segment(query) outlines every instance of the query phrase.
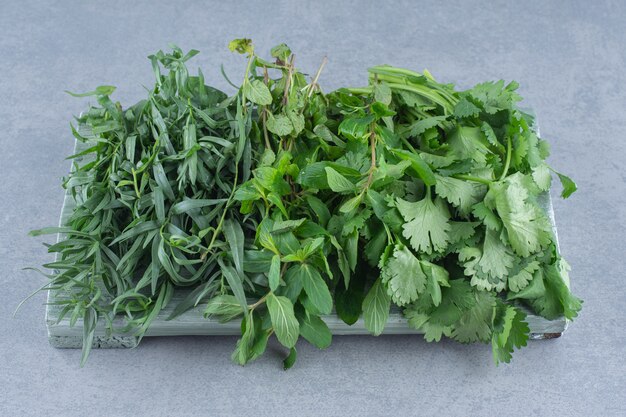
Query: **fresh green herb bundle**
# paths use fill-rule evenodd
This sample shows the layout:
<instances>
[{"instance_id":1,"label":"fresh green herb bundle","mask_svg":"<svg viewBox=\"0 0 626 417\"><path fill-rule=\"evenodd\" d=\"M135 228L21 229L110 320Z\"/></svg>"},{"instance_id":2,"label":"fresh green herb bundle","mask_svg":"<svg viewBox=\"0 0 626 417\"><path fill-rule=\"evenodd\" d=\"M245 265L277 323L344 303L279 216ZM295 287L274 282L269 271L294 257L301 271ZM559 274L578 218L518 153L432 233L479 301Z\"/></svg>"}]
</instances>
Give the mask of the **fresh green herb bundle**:
<instances>
[{"instance_id":1,"label":"fresh green herb bundle","mask_svg":"<svg viewBox=\"0 0 626 417\"><path fill-rule=\"evenodd\" d=\"M242 333L232 359L243 365L262 354L271 335L290 350L284 366L293 366L299 335L321 349L329 346L332 336L322 317L333 312L350 325L363 316L366 328L377 336L383 331L393 304L402 308L410 326L424 332L427 341L438 341L444 336L463 342L491 342L495 362L509 362L514 349L526 345L529 329L525 321L526 308L546 318L574 318L582 305L568 290L568 265L559 255L550 221L536 201L551 187L551 169L545 162L549 147L533 130L533 117L517 108L516 83L487 82L463 92L435 81L431 75L385 66L370 68L368 87L342 89L323 95L317 83L323 64L310 83L294 65L294 56L284 43L272 49L270 62L257 56L249 39L237 39L229 47L247 56L244 81L232 97L205 85L202 73L190 77L184 63L198 52L184 53L178 48L150 56L157 82L147 98L126 109L109 99L113 87L100 87L92 93L100 103L80 116L73 136L86 147L64 184L77 203L64 227L44 229L33 234L62 232L66 238L48 249L58 254L57 260L44 266L53 270L47 289L64 291L63 314L85 321L84 360L89 352L97 320L102 317L112 331L114 317L124 315L127 329L141 337L178 288L190 287L189 296L176 307L172 318L197 305L205 305L205 314L224 321L241 320ZM568 177L557 173L563 184L563 198L577 189Z\"/></svg>"}]
</instances>

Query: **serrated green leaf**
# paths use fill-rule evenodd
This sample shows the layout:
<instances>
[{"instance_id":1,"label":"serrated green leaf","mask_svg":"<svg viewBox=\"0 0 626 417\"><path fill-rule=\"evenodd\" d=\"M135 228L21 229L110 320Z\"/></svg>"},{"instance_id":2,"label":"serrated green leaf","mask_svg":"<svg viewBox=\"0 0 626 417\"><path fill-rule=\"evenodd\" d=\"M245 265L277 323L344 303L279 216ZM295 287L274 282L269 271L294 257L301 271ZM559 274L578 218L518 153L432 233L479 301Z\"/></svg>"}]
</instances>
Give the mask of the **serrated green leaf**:
<instances>
[{"instance_id":1,"label":"serrated green leaf","mask_svg":"<svg viewBox=\"0 0 626 417\"><path fill-rule=\"evenodd\" d=\"M309 342L320 349L325 349L330 346L332 339L332 335L327 325L319 316L304 314L300 321L300 334Z\"/></svg>"},{"instance_id":2,"label":"serrated green leaf","mask_svg":"<svg viewBox=\"0 0 626 417\"><path fill-rule=\"evenodd\" d=\"M266 126L269 131L279 136L286 136L290 134L294 131L293 125L289 117L283 114L274 115L270 112L269 114Z\"/></svg>"},{"instance_id":3,"label":"serrated green leaf","mask_svg":"<svg viewBox=\"0 0 626 417\"><path fill-rule=\"evenodd\" d=\"M307 264L299 264L294 267L301 276L303 287L312 304L314 305L321 314L329 314L332 309L332 297L326 283L318 271L314 266Z\"/></svg>"},{"instance_id":4,"label":"serrated green leaf","mask_svg":"<svg viewBox=\"0 0 626 417\"><path fill-rule=\"evenodd\" d=\"M349 180L331 167L325 167L328 185L334 192L343 193L348 193L356 191L356 186Z\"/></svg>"},{"instance_id":5,"label":"serrated green leaf","mask_svg":"<svg viewBox=\"0 0 626 417\"><path fill-rule=\"evenodd\" d=\"M406 246L398 244L395 248L392 256L383 267L381 271L382 284L386 284L387 291L394 303L400 306L406 305L416 300L425 291L427 283L427 277L423 272L419 261Z\"/></svg>"},{"instance_id":6,"label":"serrated green leaf","mask_svg":"<svg viewBox=\"0 0 626 417\"><path fill-rule=\"evenodd\" d=\"M289 348L293 348L297 341L299 334L299 324L295 316L292 303L287 297L274 295L272 292L267 297L266 302L270 315L273 328L276 335L280 343Z\"/></svg>"},{"instance_id":7,"label":"serrated green leaf","mask_svg":"<svg viewBox=\"0 0 626 417\"><path fill-rule=\"evenodd\" d=\"M244 83L242 89L247 99L254 103L264 106L272 104L272 95L266 85L261 80L253 79Z\"/></svg>"},{"instance_id":8,"label":"serrated green leaf","mask_svg":"<svg viewBox=\"0 0 626 417\"><path fill-rule=\"evenodd\" d=\"M381 334L388 320L391 300L391 299L380 277L371 288L364 299L362 308L363 312L364 322L366 329L376 336Z\"/></svg>"},{"instance_id":9,"label":"serrated green leaf","mask_svg":"<svg viewBox=\"0 0 626 417\"><path fill-rule=\"evenodd\" d=\"M403 236L409 240L413 249L417 251L421 251L428 254L444 250L448 244L450 231L449 216L444 206L440 203L435 204L428 198L412 203L397 197L396 202L396 206L402 215L405 221L403 228Z\"/></svg>"}]
</instances>

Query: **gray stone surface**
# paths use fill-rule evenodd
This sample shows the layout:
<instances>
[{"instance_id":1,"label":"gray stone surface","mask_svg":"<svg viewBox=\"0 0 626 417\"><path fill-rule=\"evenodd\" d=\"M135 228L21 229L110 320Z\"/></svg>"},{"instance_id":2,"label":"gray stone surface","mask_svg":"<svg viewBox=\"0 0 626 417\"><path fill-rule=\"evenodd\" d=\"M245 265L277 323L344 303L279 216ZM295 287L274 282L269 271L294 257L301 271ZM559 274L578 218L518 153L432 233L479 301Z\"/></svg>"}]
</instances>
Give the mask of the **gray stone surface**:
<instances>
[{"instance_id":1,"label":"gray stone surface","mask_svg":"<svg viewBox=\"0 0 626 417\"><path fill-rule=\"evenodd\" d=\"M553 416L626 415L625 251L626 161L626 57L625 4L621 2L491 2L459 1L436 7L435 3L402 2L268 1L245 5L241 2L57 2L1 2L0 9L0 317L0 416L258 415L524 415ZM441 80L453 80L463 86L500 77L519 80L526 103L540 115L543 136L552 142L554 167L575 176L581 189L568 201L554 199L562 251L572 265L572 287L585 301L584 311L561 339L533 342L507 366L493 367L488 346L465 346L450 342L427 344L417 336L337 337L328 351L320 352L304 343L298 345L300 357L295 368L286 373L278 366L284 351L274 344L260 361L242 369L228 361L235 337L192 337L147 339L135 350L95 350L85 368L78 368L80 351L50 348L46 336L42 293L29 302L14 320L9 316L19 301L45 281L22 267L50 261L39 239L26 237L28 229L55 224L63 196L58 183L69 164L63 159L73 148L67 121L83 109L87 101L69 98L62 90L86 91L103 82L119 86L116 97L124 103L138 98L152 79L146 55L170 42L203 51L195 60L211 83L225 87L217 66L222 63L233 78L241 78L242 58L229 53L224 44L236 36L252 36L261 52L284 40L296 51L299 66L313 73L325 54L331 59L321 79L327 90L343 84L364 85L367 65L386 63L419 69L426 67Z\"/></svg>"}]
</instances>

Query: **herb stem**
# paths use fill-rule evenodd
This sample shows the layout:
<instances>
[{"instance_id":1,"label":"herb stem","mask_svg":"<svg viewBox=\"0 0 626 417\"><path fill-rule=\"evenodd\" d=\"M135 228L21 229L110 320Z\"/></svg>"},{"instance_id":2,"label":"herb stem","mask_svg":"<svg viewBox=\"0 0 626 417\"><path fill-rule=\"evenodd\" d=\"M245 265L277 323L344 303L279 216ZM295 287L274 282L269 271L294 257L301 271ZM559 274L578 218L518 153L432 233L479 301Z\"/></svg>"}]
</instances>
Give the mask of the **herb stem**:
<instances>
[{"instance_id":1,"label":"herb stem","mask_svg":"<svg viewBox=\"0 0 626 417\"><path fill-rule=\"evenodd\" d=\"M373 89L372 87L362 87L358 88L343 88L342 90L355 95L368 95L372 93Z\"/></svg>"},{"instance_id":2,"label":"herb stem","mask_svg":"<svg viewBox=\"0 0 626 417\"><path fill-rule=\"evenodd\" d=\"M400 136L400 138L404 145L412 152L416 154L418 153L418 152L406 138L402 136Z\"/></svg>"},{"instance_id":3,"label":"herb stem","mask_svg":"<svg viewBox=\"0 0 626 417\"><path fill-rule=\"evenodd\" d=\"M321 64L311 84L310 85L307 97L308 98L311 96L316 86L319 79L321 73L328 61L326 55L323 59Z\"/></svg>"},{"instance_id":4,"label":"herb stem","mask_svg":"<svg viewBox=\"0 0 626 417\"><path fill-rule=\"evenodd\" d=\"M264 303L269 293L259 299L259 300L252 304L248 306L249 310L253 310L260 305Z\"/></svg>"},{"instance_id":5,"label":"herb stem","mask_svg":"<svg viewBox=\"0 0 626 417\"><path fill-rule=\"evenodd\" d=\"M499 180L502 181L506 176L508 172L510 164L512 150L511 141L510 137L507 137L507 151L505 165L503 171Z\"/></svg>"},{"instance_id":6,"label":"herb stem","mask_svg":"<svg viewBox=\"0 0 626 417\"><path fill-rule=\"evenodd\" d=\"M137 182L136 172L134 168L131 169L131 170L133 177L133 183L136 195L138 199L141 198L141 197Z\"/></svg>"},{"instance_id":7,"label":"herb stem","mask_svg":"<svg viewBox=\"0 0 626 417\"><path fill-rule=\"evenodd\" d=\"M266 149L272 150L271 145L269 141L269 137L266 124L267 122L267 106L264 106L262 112L262 120L264 136L265 143ZM264 82L266 86L269 84L269 77L268 73L267 68L268 67L264 66Z\"/></svg>"},{"instance_id":8,"label":"herb stem","mask_svg":"<svg viewBox=\"0 0 626 417\"><path fill-rule=\"evenodd\" d=\"M371 156L371 163L370 167L367 181L365 185L365 189L367 189L371 186L373 179L373 175L376 169L377 162L376 155L376 136L374 126L372 123L371 128L370 138Z\"/></svg>"},{"instance_id":9,"label":"herb stem","mask_svg":"<svg viewBox=\"0 0 626 417\"><path fill-rule=\"evenodd\" d=\"M285 84L285 88L283 98L283 105L286 106L288 105L288 101L289 95L291 88L292 80L294 65L295 55L292 55L290 61L288 65L288 71L287 78Z\"/></svg>"},{"instance_id":10,"label":"herb stem","mask_svg":"<svg viewBox=\"0 0 626 417\"><path fill-rule=\"evenodd\" d=\"M238 176L239 168L237 163L235 166L235 176L233 184L233 187L226 203L218 224L213 233L212 238L206 250L202 254L200 259L204 261L211 250L219 233L220 233L224 223L226 214L234 196L237 187L238 181Z\"/></svg>"},{"instance_id":11,"label":"herb stem","mask_svg":"<svg viewBox=\"0 0 626 417\"><path fill-rule=\"evenodd\" d=\"M243 82L244 84L250 82L249 79L249 75L252 64L255 58L255 57L254 53L250 53L247 64L244 77L244 81ZM241 92L243 107L242 111L246 113L246 109L245 102L246 104L245 89L241 88Z\"/></svg>"},{"instance_id":12,"label":"herb stem","mask_svg":"<svg viewBox=\"0 0 626 417\"><path fill-rule=\"evenodd\" d=\"M492 181L486 179L468 175L462 174L457 174L453 175L454 178L477 182L487 185L491 185Z\"/></svg>"}]
</instances>

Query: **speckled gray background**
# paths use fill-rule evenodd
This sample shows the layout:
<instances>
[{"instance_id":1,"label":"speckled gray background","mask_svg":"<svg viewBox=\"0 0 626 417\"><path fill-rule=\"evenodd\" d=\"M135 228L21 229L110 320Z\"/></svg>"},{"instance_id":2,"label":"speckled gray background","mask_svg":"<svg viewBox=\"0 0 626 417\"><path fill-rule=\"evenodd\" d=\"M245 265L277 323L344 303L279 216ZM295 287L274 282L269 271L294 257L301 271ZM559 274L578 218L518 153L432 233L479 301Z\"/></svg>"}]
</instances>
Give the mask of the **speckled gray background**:
<instances>
[{"instance_id":1,"label":"speckled gray background","mask_svg":"<svg viewBox=\"0 0 626 417\"><path fill-rule=\"evenodd\" d=\"M496 2L454 1L438 7L435 2L390 1L352 2L321 1L207 2L76 2L3 1L0 6L0 350L0 416L269 415L379 416L438 415L481 416L493 415L580 416L626 415L625 255L624 232L626 212L626 7L622 1ZM575 177L581 190L567 201L554 200L562 250L572 265L573 290L586 301L581 315L562 339L531 343L507 366L493 367L489 346L465 346L450 342L427 344L419 336L371 337L337 337L328 351L320 352L305 343L298 344L300 359L290 372L280 370L281 349L274 344L260 361L242 369L228 361L235 337L194 337L146 339L137 350L95 350L84 370L78 367L80 351L49 348L44 323L44 294L37 295L13 320L10 316L18 301L44 282L39 276L20 269L51 260L38 239L26 237L28 229L56 224L62 200L59 178L66 172L73 141L68 126L71 116L82 111L87 101L70 98L63 90L85 91L104 83L119 86L115 97L125 103L138 99L153 77L146 55L172 42L203 51L191 64L202 67L208 82L227 87L219 74L220 62L235 79L240 79L244 61L226 50L229 39L243 36L252 37L261 52L284 40L297 52L297 65L313 73L325 54L330 60L321 80L327 90L341 85L366 83L366 66L386 63L418 69L427 68L441 80L454 81L464 87L489 79L518 79L527 102L539 114L543 135L553 144L552 166Z\"/></svg>"}]
</instances>

